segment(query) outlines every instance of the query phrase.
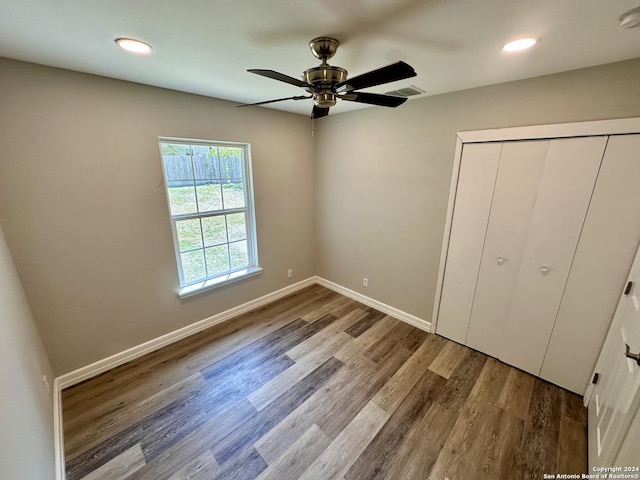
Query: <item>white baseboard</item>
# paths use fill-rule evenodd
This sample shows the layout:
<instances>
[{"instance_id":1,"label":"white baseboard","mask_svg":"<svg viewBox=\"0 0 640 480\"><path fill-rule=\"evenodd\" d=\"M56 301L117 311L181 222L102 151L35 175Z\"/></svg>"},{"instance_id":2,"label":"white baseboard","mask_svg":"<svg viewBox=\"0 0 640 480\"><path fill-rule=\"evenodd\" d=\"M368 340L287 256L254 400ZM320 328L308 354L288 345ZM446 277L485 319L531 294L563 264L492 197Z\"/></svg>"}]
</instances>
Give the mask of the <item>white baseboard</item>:
<instances>
[{"instance_id":1,"label":"white baseboard","mask_svg":"<svg viewBox=\"0 0 640 480\"><path fill-rule=\"evenodd\" d=\"M56 377L53 384L53 420L54 440L55 480L66 480L65 461L64 443L63 432L63 422L61 396L61 390L58 379Z\"/></svg>"},{"instance_id":2,"label":"white baseboard","mask_svg":"<svg viewBox=\"0 0 640 480\"><path fill-rule=\"evenodd\" d=\"M59 391L105 372L160 348L176 342L196 333L272 302L285 296L316 283L369 306L427 332L431 332L431 323L425 320L366 296L320 277L314 276L248 302L189 325L78 369L55 378L55 383Z\"/></svg>"},{"instance_id":3,"label":"white baseboard","mask_svg":"<svg viewBox=\"0 0 640 480\"><path fill-rule=\"evenodd\" d=\"M86 366L55 378L60 390L64 389L105 372L111 369L140 357L153 351L235 317L265 305L308 286L315 284L315 277L309 278L217 314L146 342Z\"/></svg>"},{"instance_id":4,"label":"white baseboard","mask_svg":"<svg viewBox=\"0 0 640 480\"><path fill-rule=\"evenodd\" d=\"M61 395L62 390L165 346L180 340L208 328L265 305L292 293L314 284L318 284L323 286L427 332L431 331L431 323L422 319L320 277L314 276L286 287L215 315L159 337L58 377L54 380L53 397L55 464L56 474L56 480L66 480Z\"/></svg>"},{"instance_id":5,"label":"white baseboard","mask_svg":"<svg viewBox=\"0 0 640 480\"><path fill-rule=\"evenodd\" d=\"M431 332L431 323L425 320L369 297L327 280L321 277L315 276L316 283L373 308L411 325L427 332Z\"/></svg>"}]
</instances>

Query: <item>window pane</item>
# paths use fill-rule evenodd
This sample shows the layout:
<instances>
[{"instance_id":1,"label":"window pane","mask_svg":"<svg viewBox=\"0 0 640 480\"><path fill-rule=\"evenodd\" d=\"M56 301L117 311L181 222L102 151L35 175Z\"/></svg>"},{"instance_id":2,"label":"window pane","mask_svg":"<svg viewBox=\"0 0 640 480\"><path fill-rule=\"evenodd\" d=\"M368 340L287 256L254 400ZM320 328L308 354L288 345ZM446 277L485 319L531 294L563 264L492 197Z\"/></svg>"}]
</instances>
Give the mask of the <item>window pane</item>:
<instances>
[{"instance_id":1,"label":"window pane","mask_svg":"<svg viewBox=\"0 0 640 480\"><path fill-rule=\"evenodd\" d=\"M218 216L214 217L202 218L202 226L205 246L207 247L221 244L227 242L227 233L224 216Z\"/></svg>"},{"instance_id":2,"label":"window pane","mask_svg":"<svg viewBox=\"0 0 640 480\"><path fill-rule=\"evenodd\" d=\"M205 249L206 253L207 268L209 269L209 276L223 273L229 270L228 245L226 244L208 248Z\"/></svg>"},{"instance_id":3,"label":"window pane","mask_svg":"<svg viewBox=\"0 0 640 480\"><path fill-rule=\"evenodd\" d=\"M197 208L195 192L193 185L189 186L182 186L184 182L169 182L168 189L170 208L172 215L188 214L197 212Z\"/></svg>"},{"instance_id":4,"label":"window pane","mask_svg":"<svg viewBox=\"0 0 640 480\"><path fill-rule=\"evenodd\" d=\"M244 197L244 185L242 181L238 180L234 180L233 183L226 183L222 185L223 195L223 203L225 209L240 208L244 208L245 204Z\"/></svg>"},{"instance_id":5,"label":"window pane","mask_svg":"<svg viewBox=\"0 0 640 480\"><path fill-rule=\"evenodd\" d=\"M220 155L221 171L221 178L225 183L233 180L241 181L243 178L243 170L242 151L239 149L228 148L226 149L221 149Z\"/></svg>"},{"instance_id":6,"label":"window pane","mask_svg":"<svg viewBox=\"0 0 640 480\"><path fill-rule=\"evenodd\" d=\"M187 283L193 282L205 278L206 274L203 250L196 250L186 253L182 253L181 256L184 280Z\"/></svg>"},{"instance_id":7,"label":"window pane","mask_svg":"<svg viewBox=\"0 0 640 480\"><path fill-rule=\"evenodd\" d=\"M219 183L220 176L218 159L217 156L217 147L201 146L192 146L194 154L193 158L195 178L197 183L200 184L199 180L208 180L202 183Z\"/></svg>"},{"instance_id":8,"label":"window pane","mask_svg":"<svg viewBox=\"0 0 640 480\"><path fill-rule=\"evenodd\" d=\"M162 144L163 158L164 167L167 180L170 181L178 180L187 181L187 184L192 184L193 180L193 172L190 148L188 145L171 144Z\"/></svg>"},{"instance_id":9,"label":"window pane","mask_svg":"<svg viewBox=\"0 0 640 480\"><path fill-rule=\"evenodd\" d=\"M199 212L215 211L222 209L222 197L219 184L203 184L196 187L197 191Z\"/></svg>"},{"instance_id":10,"label":"window pane","mask_svg":"<svg viewBox=\"0 0 640 480\"><path fill-rule=\"evenodd\" d=\"M202 235L200 223L199 219L191 219L193 220L176 221L176 228L179 244L179 248L181 252L203 247L202 242Z\"/></svg>"},{"instance_id":11,"label":"window pane","mask_svg":"<svg viewBox=\"0 0 640 480\"><path fill-rule=\"evenodd\" d=\"M238 213L236 214L227 215L227 225L229 237L229 241L234 241L243 240L247 238L246 232L246 228L245 213Z\"/></svg>"},{"instance_id":12,"label":"window pane","mask_svg":"<svg viewBox=\"0 0 640 480\"><path fill-rule=\"evenodd\" d=\"M231 268L237 268L249 265L248 264L247 241L240 241L240 242L229 243L229 249L231 261Z\"/></svg>"},{"instance_id":13,"label":"window pane","mask_svg":"<svg viewBox=\"0 0 640 480\"><path fill-rule=\"evenodd\" d=\"M189 155L191 151L190 145L186 144L180 144L168 143L162 142L161 147L162 155Z\"/></svg>"}]
</instances>

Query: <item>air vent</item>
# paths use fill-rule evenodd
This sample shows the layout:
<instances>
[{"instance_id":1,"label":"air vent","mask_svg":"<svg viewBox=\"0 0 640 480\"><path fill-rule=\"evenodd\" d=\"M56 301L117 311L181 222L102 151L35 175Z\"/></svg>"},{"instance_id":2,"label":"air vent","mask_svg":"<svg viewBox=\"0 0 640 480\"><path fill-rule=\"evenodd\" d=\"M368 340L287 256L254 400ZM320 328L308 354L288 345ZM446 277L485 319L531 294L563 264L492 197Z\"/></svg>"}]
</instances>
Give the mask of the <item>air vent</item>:
<instances>
[{"instance_id":1,"label":"air vent","mask_svg":"<svg viewBox=\"0 0 640 480\"><path fill-rule=\"evenodd\" d=\"M411 85L410 87L402 88L397 90L386 92L386 95L398 96L403 97L408 97L422 94L427 92L417 87Z\"/></svg>"}]
</instances>

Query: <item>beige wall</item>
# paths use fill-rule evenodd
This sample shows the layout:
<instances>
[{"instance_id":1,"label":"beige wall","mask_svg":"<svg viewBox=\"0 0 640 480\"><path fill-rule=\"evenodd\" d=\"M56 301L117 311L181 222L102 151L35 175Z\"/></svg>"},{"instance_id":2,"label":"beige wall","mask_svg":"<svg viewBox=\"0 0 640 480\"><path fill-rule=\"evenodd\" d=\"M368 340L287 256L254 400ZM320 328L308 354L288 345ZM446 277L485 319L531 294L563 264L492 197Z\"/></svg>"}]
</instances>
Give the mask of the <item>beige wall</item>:
<instances>
[{"instance_id":1,"label":"beige wall","mask_svg":"<svg viewBox=\"0 0 640 480\"><path fill-rule=\"evenodd\" d=\"M640 59L636 60L410 101L398 109L375 108L331 116L315 123L316 135L312 138L308 118L261 108L237 109L229 102L13 61L0 59L0 89L4 98L0 114L0 217L38 327L57 375L73 370L315 274L430 321L448 195L456 131L634 116L640 116ZM234 286L181 301L176 297L177 275L157 144L157 135L248 142L252 145L260 263L265 269L263 275ZM294 268L294 279L286 279L286 269ZM362 276L369 277L369 289L362 288ZM428 72L418 72L424 79L428 89Z\"/></svg>"},{"instance_id":2,"label":"beige wall","mask_svg":"<svg viewBox=\"0 0 640 480\"><path fill-rule=\"evenodd\" d=\"M640 59L609 65L425 98L408 102L398 109L369 109L329 117L327 122L318 122L316 137L316 271L320 276L426 320L431 320L457 131L640 116ZM418 72L420 83L428 89L429 72ZM362 277L369 277L369 288L362 288Z\"/></svg>"},{"instance_id":3,"label":"beige wall","mask_svg":"<svg viewBox=\"0 0 640 480\"><path fill-rule=\"evenodd\" d=\"M51 480L54 476L53 411L52 394L47 392L42 379L45 374L52 385L52 370L35 326L2 231L0 226L0 435L0 478L8 479Z\"/></svg>"},{"instance_id":4,"label":"beige wall","mask_svg":"<svg viewBox=\"0 0 640 480\"><path fill-rule=\"evenodd\" d=\"M300 116L261 108L238 109L228 102L25 63L0 59L0 152L0 217L34 316L56 373L60 375L314 275L314 193L313 144L309 123ZM233 286L180 301L176 294L178 279L157 140L158 135L251 143L252 149L259 256L263 274ZM294 268L294 279L287 279L287 268Z\"/></svg>"}]
</instances>

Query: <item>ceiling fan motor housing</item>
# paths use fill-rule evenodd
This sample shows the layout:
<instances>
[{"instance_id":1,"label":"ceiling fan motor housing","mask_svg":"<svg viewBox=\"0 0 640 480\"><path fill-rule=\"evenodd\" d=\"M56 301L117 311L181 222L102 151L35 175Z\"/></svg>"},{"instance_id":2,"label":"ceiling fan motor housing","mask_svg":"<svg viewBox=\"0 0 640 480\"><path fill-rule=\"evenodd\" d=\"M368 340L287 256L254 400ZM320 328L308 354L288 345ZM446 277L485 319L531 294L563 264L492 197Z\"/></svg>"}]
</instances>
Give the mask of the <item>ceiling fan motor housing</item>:
<instances>
[{"instance_id":1,"label":"ceiling fan motor housing","mask_svg":"<svg viewBox=\"0 0 640 480\"><path fill-rule=\"evenodd\" d=\"M348 71L340 67L325 65L311 68L304 71L303 76L303 80L307 83L314 86L319 92L314 94L314 101L317 106L322 107L330 107L336 105L336 93L334 87L337 84L346 80L348 75Z\"/></svg>"}]
</instances>

